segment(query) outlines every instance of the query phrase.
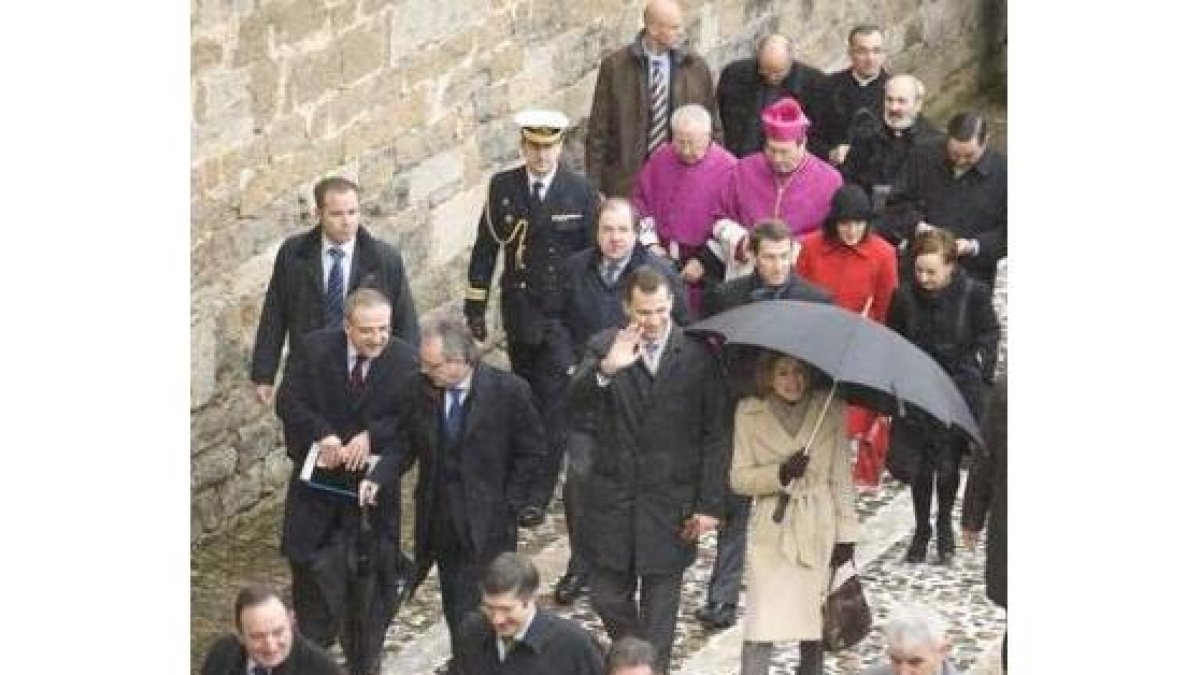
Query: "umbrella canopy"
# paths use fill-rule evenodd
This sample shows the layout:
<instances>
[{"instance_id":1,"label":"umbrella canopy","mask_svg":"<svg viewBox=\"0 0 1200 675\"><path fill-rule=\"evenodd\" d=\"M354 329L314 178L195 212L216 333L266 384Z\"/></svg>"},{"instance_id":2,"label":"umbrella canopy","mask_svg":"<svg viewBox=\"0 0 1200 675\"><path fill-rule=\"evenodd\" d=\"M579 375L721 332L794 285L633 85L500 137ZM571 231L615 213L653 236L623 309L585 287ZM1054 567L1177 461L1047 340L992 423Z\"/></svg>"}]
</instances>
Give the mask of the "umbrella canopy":
<instances>
[{"instance_id":1,"label":"umbrella canopy","mask_svg":"<svg viewBox=\"0 0 1200 675\"><path fill-rule=\"evenodd\" d=\"M804 361L837 381L837 391L842 398L884 414L905 416L905 406L914 406L949 427L957 429L982 445L981 435L975 419L954 382L936 361L901 335L876 322L834 305L792 300L773 300L742 305L687 327L688 332L719 336L725 345L741 345L775 350Z\"/></svg>"}]
</instances>

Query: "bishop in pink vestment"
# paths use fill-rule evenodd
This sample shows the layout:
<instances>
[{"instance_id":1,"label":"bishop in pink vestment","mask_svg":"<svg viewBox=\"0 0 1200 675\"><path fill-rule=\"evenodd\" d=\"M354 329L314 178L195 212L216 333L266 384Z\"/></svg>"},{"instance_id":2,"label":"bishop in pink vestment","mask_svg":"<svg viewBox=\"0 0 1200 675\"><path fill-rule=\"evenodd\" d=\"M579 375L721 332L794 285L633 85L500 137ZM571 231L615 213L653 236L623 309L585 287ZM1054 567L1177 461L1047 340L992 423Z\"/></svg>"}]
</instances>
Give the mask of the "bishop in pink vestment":
<instances>
[{"instance_id":1,"label":"bishop in pink vestment","mask_svg":"<svg viewBox=\"0 0 1200 675\"><path fill-rule=\"evenodd\" d=\"M807 130L810 123L795 99L785 97L762 111L762 124L765 138L763 151L742 158L734 168L719 199L715 219L729 218L749 229L762 219L775 218L786 222L795 240L808 233L819 229L829 212L833 195L843 183L840 173L828 164L806 150Z\"/></svg>"}]
</instances>

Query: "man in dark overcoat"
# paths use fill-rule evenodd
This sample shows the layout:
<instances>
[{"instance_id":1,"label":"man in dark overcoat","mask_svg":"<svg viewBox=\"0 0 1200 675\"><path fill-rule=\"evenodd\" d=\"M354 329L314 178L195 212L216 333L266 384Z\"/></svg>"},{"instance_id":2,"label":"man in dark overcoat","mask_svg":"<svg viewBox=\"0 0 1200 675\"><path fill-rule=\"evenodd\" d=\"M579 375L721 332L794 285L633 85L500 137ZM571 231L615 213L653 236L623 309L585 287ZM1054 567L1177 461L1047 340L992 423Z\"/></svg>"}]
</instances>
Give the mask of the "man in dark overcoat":
<instances>
[{"instance_id":1,"label":"man in dark overcoat","mask_svg":"<svg viewBox=\"0 0 1200 675\"><path fill-rule=\"evenodd\" d=\"M871 24L861 24L853 27L849 33L847 53L851 63L850 67L830 74L824 79L813 115L814 127L809 139L809 151L840 169L861 128L877 125L883 114L884 85L890 76L884 67L887 58L881 27Z\"/></svg>"},{"instance_id":2,"label":"man in dark overcoat","mask_svg":"<svg viewBox=\"0 0 1200 675\"><path fill-rule=\"evenodd\" d=\"M571 408L597 417L596 446L584 492L583 516L591 574L591 600L613 641L631 633L649 640L658 649L660 672L668 672L683 572L695 559L697 538L716 526L729 465L731 439L728 404L715 358L704 341L685 333L670 320L671 294L665 277L646 266L634 271L623 290L629 325L605 330L591 340L571 379Z\"/></svg>"},{"instance_id":3,"label":"man in dark overcoat","mask_svg":"<svg viewBox=\"0 0 1200 675\"><path fill-rule=\"evenodd\" d=\"M470 614L458 628L462 654L456 658L456 668L450 675L602 675L603 659L596 638L589 632L569 619L541 610L537 603L539 576L537 568L527 555L513 552L501 554L484 569L479 583L482 597L480 611Z\"/></svg>"},{"instance_id":4,"label":"man in dark overcoat","mask_svg":"<svg viewBox=\"0 0 1200 675\"><path fill-rule=\"evenodd\" d=\"M273 588L263 584L252 584L241 589L235 599L234 610L235 633L220 637L211 647L202 666L201 675L340 675L344 672L330 655L294 630L294 618L281 597Z\"/></svg>"},{"instance_id":5,"label":"man in dark overcoat","mask_svg":"<svg viewBox=\"0 0 1200 675\"><path fill-rule=\"evenodd\" d=\"M420 350L421 368L431 386L424 400L425 435L418 447L420 472L416 492L415 544L418 581L423 578L432 564L437 563L444 616L453 636L463 617L479 607L478 577L484 566L502 552L515 550L517 543L517 515L531 500L531 483L545 453L545 438L528 383L515 375L486 365L479 360L479 351L460 315L435 312L422 322Z\"/></svg>"},{"instance_id":6,"label":"man in dark overcoat","mask_svg":"<svg viewBox=\"0 0 1200 675\"><path fill-rule=\"evenodd\" d=\"M344 329L324 329L307 334L290 354L276 402L277 412L282 422L287 453L294 465L284 504L281 550L291 567L294 605L299 631L321 647L329 648L339 630L338 619L342 613L324 589L329 582L321 568L322 553L359 535L360 507L370 504L371 531L383 546L398 547L400 530L399 469L410 462L409 438L418 421L420 381L416 350L401 340L391 338L391 307L386 297L372 289L358 289L346 299ZM320 489L302 480L299 474L310 452L320 453L315 463L331 470L367 471L358 485L358 499ZM379 456L372 469L368 459L373 455ZM343 630L341 641L344 647L348 639Z\"/></svg>"},{"instance_id":7,"label":"man in dark overcoat","mask_svg":"<svg viewBox=\"0 0 1200 675\"><path fill-rule=\"evenodd\" d=\"M649 155L672 137L669 120L674 111L687 104L698 104L707 109L713 119L713 139L720 142L723 137L717 113L713 74L703 57L682 45L683 17L678 0L648 0L643 15L643 27L632 43L606 55L599 66L585 140L587 176L604 195L628 197L635 175Z\"/></svg>"},{"instance_id":8,"label":"man in dark overcoat","mask_svg":"<svg viewBox=\"0 0 1200 675\"><path fill-rule=\"evenodd\" d=\"M314 213L319 223L308 231L288 238L278 251L264 300L252 353L250 378L262 404L271 402L285 338L291 350L307 332L323 327L342 328L345 296L359 288L372 288L381 292L392 306L392 334L410 344L415 344L417 333L417 316L402 258L395 247L372 236L360 223L359 188L355 183L340 177L328 177L314 186Z\"/></svg>"},{"instance_id":9,"label":"man in dark overcoat","mask_svg":"<svg viewBox=\"0 0 1200 675\"><path fill-rule=\"evenodd\" d=\"M985 116L976 112L964 112L955 115L948 124L946 143L919 147L910 154L898 175L881 219L879 233L901 250L919 233L936 228L949 230L956 238L958 263L967 274L990 287L994 284L997 263L1007 255L1007 165L1005 156L988 147L989 134ZM911 276L912 264L901 264L901 279Z\"/></svg>"},{"instance_id":10,"label":"man in dark overcoat","mask_svg":"<svg viewBox=\"0 0 1200 675\"><path fill-rule=\"evenodd\" d=\"M504 268L500 280L503 320L511 369L531 385L547 438L546 455L534 480L532 498L519 518L522 526L533 527L544 521L544 513L556 485L566 444L566 404L567 372L574 361L569 337L561 320L565 293L565 267L569 256L592 245L599 196L583 177L559 165L563 134L569 122L564 114L555 111L524 110L515 117L521 129L521 148L525 165L495 174L490 182L469 264L468 287L464 308L473 336L482 342L487 337L485 314L497 258L503 252Z\"/></svg>"},{"instance_id":11,"label":"man in dark overcoat","mask_svg":"<svg viewBox=\"0 0 1200 675\"><path fill-rule=\"evenodd\" d=\"M672 318L676 325L686 325L689 321L682 282L670 263L665 259L652 253L638 242L633 205L625 198L611 197L600 204L596 247L577 253L568 261L565 323L571 336L576 361L582 357L588 339L604 329L624 325L626 318L622 304L621 289L631 273L643 265L649 265L667 278L674 299ZM587 563L583 554L579 511L582 485L590 466L590 449L594 441L595 421L589 416L572 416L567 476L563 492L571 554L566 573L555 585L555 599L562 604L570 604L587 589Z\"/></svg>"},{"instance_id":12,"label":"man in dark overcoat","mask_svg":"<svg viewBox=\"0 0 1200 675\"><path fill-rule=\"evenodd\" d=\"M739 158L761 151L764 141L760 117L762 111L783 96L789 96L797 100L805 111L812 111L825 76L822 72L794 58L792 45L785 36L774 34L763 37L758 43L755 57L736 60L728 64L721 72L717 87L717 101L727 149Z\"/></svg>"}]
</instances>

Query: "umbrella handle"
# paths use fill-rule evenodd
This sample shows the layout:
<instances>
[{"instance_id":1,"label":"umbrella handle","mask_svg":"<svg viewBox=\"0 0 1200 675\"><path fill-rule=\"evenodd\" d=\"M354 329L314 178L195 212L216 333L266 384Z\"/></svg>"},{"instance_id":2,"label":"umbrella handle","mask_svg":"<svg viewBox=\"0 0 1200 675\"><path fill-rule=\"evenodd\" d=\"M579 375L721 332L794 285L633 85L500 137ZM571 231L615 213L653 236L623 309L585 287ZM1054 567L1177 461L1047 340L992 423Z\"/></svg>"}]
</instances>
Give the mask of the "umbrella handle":
<instances>
[{"instance_id":1,"label":"umbrella handle","mask_svg":"<svg viewBox=\"0 0 1200 675\"><path fill-rule=\"evenodd\" d=\"M790 495L786 492L781 492L777 494L776 505L771 517L773 522L778 523L776 524L782 523L785 512L790 500Z\"/></svg>"}]
</instances>

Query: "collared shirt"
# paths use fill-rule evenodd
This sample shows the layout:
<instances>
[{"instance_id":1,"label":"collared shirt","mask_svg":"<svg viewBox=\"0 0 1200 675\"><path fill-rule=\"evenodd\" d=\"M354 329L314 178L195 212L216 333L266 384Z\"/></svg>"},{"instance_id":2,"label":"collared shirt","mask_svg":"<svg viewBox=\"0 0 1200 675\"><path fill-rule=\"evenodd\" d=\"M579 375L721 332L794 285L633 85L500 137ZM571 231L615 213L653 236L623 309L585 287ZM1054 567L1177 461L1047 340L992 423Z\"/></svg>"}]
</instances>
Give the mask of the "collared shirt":
<instances>
[{"instance_id":1,"label":"collared shirt","mask_svg":"<svg viewBox=\"0 0 1200 675\"><path fill-rule=\"evenodd\" d=\"M358 356L358 352L354 346L348 342L347 347L347 356L348 372L352 373ZM362 374L364 382L365 382L373 360L369 358L363 365Z\"/></svg>"},{"instance_id":2,"label":"collared shirt","mask_svg":"<svg viewBox=\"0 0 1200 675\"><path fill-rule=\"evenodd\" d=\"M536 607L531 613L520 630L516 633L512 639L512 647L506 648L504 639L498 635L496 637L496 643L499 659L502 663L507 658L508 652L515 648L517 642L523 640L537 613Z\"/></svg>"},{"instance_id":3,"label":"collared shirt","mask_svg":"<svg viewBox=\"0 0 1200 675\"><path fill-rule=\"evenodd\" d=\"M615 273L614 277L619 278L621 274L628 265L632 256L632 247L630 252L617 261L613 261L607 258L602 255L598 267L598 272L602 280L607 283L606 277L610 265L616 263Z\"/></svg>"},{"instance_id":4,"label":"collared shirt","mask_svg":"<svg viewBox=\"0 0 1200 675\"><path fill-rule=\"evenodd\" d=\"M459 389L461 393L459 400L460 405L464 404L470 389L473 377L473 367L463 379L461 382L451 387L447 387L445 391L443 410L444 416L448 416L454 398L450 395L450 389Z\"/></svg>"},{"instance_id":5,"label":"collared shirt","mask_svg":"<svg viewBox=\"0 0 1200 675\"><path fill-rule=\"evenodd\" d=\"M255 668L261 668L269 674L273 669L258 665L251 657L247 657L246 661L245 672L246 675L259 675L255 672Z\"/></svg>"},{"instance_id":6,"label":"collared shirt","mask_svg":"<svg viewBox=\"0 0 1200 675\"><path fill-rule=\"evenodd\" d=\"M341 263L343 278L343 298L349 291L350 270L356 240L352 238L343 244L336 244L322 234L321 260L324 288L328 287L329 276L333 265L333 258L329 254L329 250L335 247L341 249L344 253Z\"/></svg>"},{"instance_id":7,"label":"collared shirt","mask_svg":"<svg viewBox=\"0 0 1200 675\"><path fill-rule=\"evenodd\" d=\"M862 78L851 68L850 73L855 82L860 86L864 87L869 85L879 78L882 73L882 70L874 76L869 78Z\"/></svg>"},{"instance_id":8,"label":"collared shirt","mask_svg":"<svg viewBox=\"0 0 1200 675\"><path fill-rule=\"evenodd\" d=\"M557 165L555 165L547 175L541 177L537 177L530 171L526 169L527 181L527 188L530 195L534 195L534 183L541 183L541 191L539 197L543 202L557 171Z\"/></svg>"},{"instance_id":9,"label":"collared shirt","mask_svg":"<svg viewBox=\"0 0 1200 675\"><path fill-rule=\"evenodd\" d=\"M653 54L646 46L645 40L643 40L643 48L647 57L647 79L648 85L652 80L652 75L656 66L662 69L663 75L669 87L671 72L670 50L666 50L659 54Z\"/></svg>"},{"instance_id":10,"label":"collared shirt","mask_svg":"<svg viewBox=\"0 0 1200 675\"><path fill-rule=\"evenodd\" d=\"M658 346L652 357L649 353L649 350L645 349L644 345L650 341L643 340L643 346L641 351L642 361L651 373L656 373L673 326L671 321L667 321L666 329L661 337L653 342Z\"/></svg>"}]
</instances>

